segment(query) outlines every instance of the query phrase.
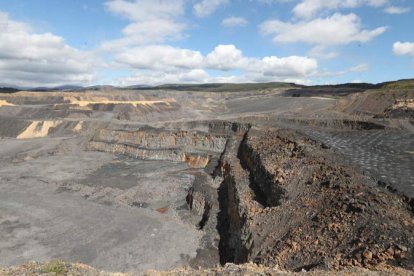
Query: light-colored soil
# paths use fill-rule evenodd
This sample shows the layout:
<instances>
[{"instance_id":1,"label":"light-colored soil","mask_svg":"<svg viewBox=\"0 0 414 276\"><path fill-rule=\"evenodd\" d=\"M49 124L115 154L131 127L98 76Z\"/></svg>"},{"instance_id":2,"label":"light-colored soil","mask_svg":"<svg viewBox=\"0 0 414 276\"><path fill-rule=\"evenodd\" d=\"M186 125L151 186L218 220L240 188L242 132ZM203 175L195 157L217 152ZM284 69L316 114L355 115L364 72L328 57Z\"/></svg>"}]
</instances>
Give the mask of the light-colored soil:
<instances>
[{"instance_id":1,"label":"light-colored soil","mask_svg":"<svg viewBox=\"0 0 414 276\"><path fill-rule=\"evenodd\" d=\"M17 136L17 139L21 139L38 138L47 137L51 128L54 128L58 126L63 122L61 121L42 121L44 122L38 121L34 121L23 132Z\"/></svg>"},{"instance_id":2,"label":"light-colored soil","mask_svg":"<svg viewBox=\"0 0 414 276\"><path fill-rule=\"evenodd\" d=\"M0 107L5 106L14 106L14 105L10 103L5 100L0 100Z\"/></svg>"},{"instance_id":3,"label":"light-colored soil","mask_svg":"<svg viewBox=\"0 0 414 276\"><path fill-rule=\"evenodd\" d=\"M176 100L172 99L153 100L131 101L113 100L103 97L87 97L87 99L80 99L80 100L75 97L64 97L64 101L68 101L73 105L77 105L81 107L85 107L89 105L94 105L98 104L107 105L111 104L116 105L125 104L134 105L132 106L136 107L139 105L148 106L152 106L152 105L161 103L169 105Z\"/></svg>"}]
</instances>

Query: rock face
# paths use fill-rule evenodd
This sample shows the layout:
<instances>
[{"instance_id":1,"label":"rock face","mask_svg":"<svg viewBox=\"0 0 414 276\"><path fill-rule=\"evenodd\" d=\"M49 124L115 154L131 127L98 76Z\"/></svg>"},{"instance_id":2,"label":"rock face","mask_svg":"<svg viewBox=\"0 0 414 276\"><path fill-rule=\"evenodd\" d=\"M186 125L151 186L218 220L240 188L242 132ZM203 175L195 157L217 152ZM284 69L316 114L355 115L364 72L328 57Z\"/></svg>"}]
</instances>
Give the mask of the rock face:
<instances>
[{"instance_id":1,"label":"rock face","mask_svg":"<svg viewBox=\"0 0 414 276\"><path fill-rule=\"evenodd\" d=\"M177 147L185 147L189 149L217 152L223 152L227 138L226 136L217 136L206 133L199 132L179 131L166 131L150 128L145 128L136 131L112 130L103 129L97 132L93 139L96 141L103 141L115 143L136 145L137 147L153 149L157 149Z\"/></svg>"},{"instance_id":2,"label":"rock face","mask_svg":"<svg viewBox=\"0 0 414 276\"><path fill-rule=\"evenodd\" d=\"M180 162L186 162L190 166L194 168L202 168L206 167L210 160L211 156L203 154L204 155L193 153L187 153L182 151L178 148L162 149L150 149L140 148L134 145L129 145L118 143L112 143L91 141L88 145L88 150L96 151L107 152L130 156L138 159L147 160L160 160Z\"/></svg>"},{"instance_id":3,"label":"rock face","mask_svg":"<svg viewBox=\"0 0 414 276\"><path fill-rule=\"evenodd\" d=\"M221 222L222 231L221 250L222 262L231 262L242 263L250 261L268 266L278 266L284 269L295 271L314 269L340 269L351 266L374 268L385 264L413 269L414 229L413 211L407 199L391 193L385 189L369 186L369 180L353 169L343 164L316 143L291 131L281 130L262 132L250 131L241 143L239 149L236 141L233 147L228 147L222 159L221 168L224 179L222 186L228 200L222 205L227 211Z\"/></svg>"},{"instance_id":4,"label":"rock face","mask_svg":"<svg viewBox=\"0 0 414 276\"><path fill-rule=\"evenodd\" d=\"M101 129L95 134L88 146L89 150L109 152L126 155L145 160L161 160L183 162L194 168L205 168L211 160L213 156L220 154L224 149L227 139L226 135L213 135L201 132L179 131L167 131L150 128L145 128L134 131Z\"/></svg>"},{"instance_id":5,"label":"rock face","mask_svg":"<svg viewBox=\"0 0 414 276\"><path fill-rule=\"evenodd\" d=\"M402 100L396 100L394 104L390 107L386 109L384 113L386 118L403 118L414 119L414 99L406 99Z\"/></svg>"}]
</instances>

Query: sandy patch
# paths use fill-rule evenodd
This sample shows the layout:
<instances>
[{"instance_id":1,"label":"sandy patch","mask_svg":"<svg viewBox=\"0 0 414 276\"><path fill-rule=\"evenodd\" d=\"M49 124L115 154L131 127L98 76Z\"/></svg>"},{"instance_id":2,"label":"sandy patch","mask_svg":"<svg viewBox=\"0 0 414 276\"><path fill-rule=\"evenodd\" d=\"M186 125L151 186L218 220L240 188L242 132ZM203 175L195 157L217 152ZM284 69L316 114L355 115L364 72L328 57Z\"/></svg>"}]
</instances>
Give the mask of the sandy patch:
<instances>
[{"instance_id":1,"label":"sandy patch","mask_svg":"<svg viewBox=\"0 0 414 276\"><path fill-rule=\"evenodd\" d=\"M83 128L83 126L84 122L82 121L80 121L73 129L73 131L79 133Z\"/></svg>"},{"instance_id":2,"label":"sandy patch","mask_svg":"<svg viewBox=\"0 0 414 276\"><path fill-rule=\"evenodd\" d=\"M390 108L393 109L405 108L408 109L414 109L414 99L408 99L406 100L397 100L393 106Z\"/></svg>"},{"instance_id":3,"label":"sandy patch","mask_svg":"<svg viewBox=\"0 0 414 276\"><path fill-rule=\"evenodd\" d=\"M151 106L152 105L162 103L169 105L174 102L175 102L175 99L150 100L131 101L127 101L111 100L106 98L100 97L95 97L88 100L78 99L74 97L65 97L65 100L71 102L69 103L73 105L77 105L80 107L85 107L89 105L98 104L108 105L109 104L127 104L134 105L132 106L136 107L139 105Z\"/></svg>"},{"instance_id":4,"label":"sandy patch","mask_svg":"<svg viewBox=\"0 0 414 276\"><path fill-rule=\"evenodd\" d=\"M314 99L327 100L334 100L336 99L325 97L320 97L314 96L316 97L310 97Z\"/></svg>"},{"instance_id":5,"label":"sandy patch","mask_svg":"<svg viewBox=\"0 0 414 276\"><path fill-rule=\"evenodd\" d=\"M10 103L5 100L0 100L0 107L5 106L15 106L15 105Z\"/></svg>"},{"instance_id":6,"label":"sandy patch","mask_svg":"<svg viewBox=\"0 0 414 276\"><path fill-rule=\"evenodd\" d=\"M33 121L32 124L27 127L22 133L17 136L17 139L23 139L38 138L47 137L50 129L56 127L62 123L62 121Z\"/></svg>"}]
</instances>

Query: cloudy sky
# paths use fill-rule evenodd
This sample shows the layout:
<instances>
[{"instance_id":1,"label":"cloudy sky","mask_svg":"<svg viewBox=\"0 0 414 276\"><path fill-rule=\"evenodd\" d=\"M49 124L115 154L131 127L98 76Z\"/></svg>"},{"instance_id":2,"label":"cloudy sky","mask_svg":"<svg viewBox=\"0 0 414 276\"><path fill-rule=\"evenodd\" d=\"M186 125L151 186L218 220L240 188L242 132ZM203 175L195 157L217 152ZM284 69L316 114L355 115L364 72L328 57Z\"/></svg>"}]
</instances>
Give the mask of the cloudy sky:
<instances>
[{"instance_id":1,"label":"cloudy sky","mask_svg":"<svg viewBox=\"0 0 414 276\"><path fill-rule=\"evenodd\" d=\"M0 0L0 83L24 86L53 86L65 84L93 85L98 84L126 85L176 83L247 82L285 81L307 84L325 84L349 82L378 82L414 77L414 1L409 0L89 0Z\"/></svg>"}]
</instances>

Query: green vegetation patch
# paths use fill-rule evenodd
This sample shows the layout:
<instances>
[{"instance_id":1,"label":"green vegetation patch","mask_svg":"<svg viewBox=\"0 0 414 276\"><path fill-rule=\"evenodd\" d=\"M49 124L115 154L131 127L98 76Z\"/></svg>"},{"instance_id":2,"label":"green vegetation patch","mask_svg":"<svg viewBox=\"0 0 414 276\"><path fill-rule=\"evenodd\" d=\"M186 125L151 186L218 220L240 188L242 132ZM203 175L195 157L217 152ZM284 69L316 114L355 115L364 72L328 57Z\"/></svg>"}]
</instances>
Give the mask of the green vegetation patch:
<instances>
[{"instance_id":1,"label":"green vegetation patch","mask_svg":"<svg viewBox=\"0 0 414 276\"><path fill-rule=\"evenodd\" d=\"M414 89L414 79L408 79L406 80L401 80L393 82L388 82L383 84L382 87L384 89L390 89L401 90Z\"/></svg>"},{"instance_id":2,"label":"green vegetation patch","mask_svg":"<svg viewBox=\"0 0 414 276\"><path fill-rule=\"evenodd\" d=\"M56 275L64 275L67 273L67 269L65 263L62 261L56 260L54 260L44 265L42 268L43 273L53 273Z\"/></svg>"}]
</instances>

